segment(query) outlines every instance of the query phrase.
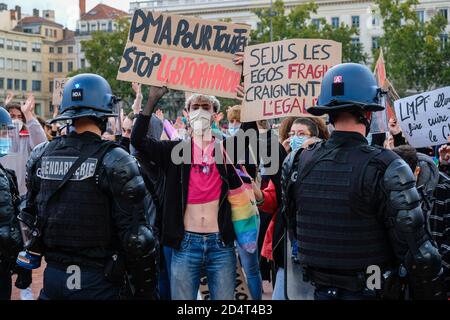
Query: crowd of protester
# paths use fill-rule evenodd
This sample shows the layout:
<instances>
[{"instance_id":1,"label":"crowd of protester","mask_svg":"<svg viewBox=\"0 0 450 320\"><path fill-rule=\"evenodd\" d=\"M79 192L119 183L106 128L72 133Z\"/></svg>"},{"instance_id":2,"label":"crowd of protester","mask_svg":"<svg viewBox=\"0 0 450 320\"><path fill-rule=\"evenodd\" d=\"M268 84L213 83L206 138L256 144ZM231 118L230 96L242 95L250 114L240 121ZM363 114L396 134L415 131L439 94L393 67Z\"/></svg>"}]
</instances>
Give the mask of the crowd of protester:
<instances>
[{"instance_id":1,"label":"crowd of protester","mask_svg":"<svg viewBox=\"0 0 450 320\"><path fill-rule=\"evenodd\" d=\"M285 298L284 280L286 255L294 262L298 262L296 240L289 233L291 248L287 253L283 247L286 221L280 213L281 199L280 172L283 161L290 152L329 139L332 128L324 117L287 117L276 124L272 119L242 124L240 117L241 108L238 104L224 110L216 97L194 94L187 99L184 107L176 118L169 120L163 110L158 110L150 91L146 107L142 106L143 98L140 84L132 83L135 99L130 113L120 115L120 124L112 121L101 137L106 140L114 140L139 160L147 186L156 204L158 215L156 222L161 242L159 284L160 299L197 299L200 277L206 274L212 299L233 299L236 257L240 258L252 300L262 300L263 281L269 281L274 288L272 298L281 300ZM213 166L215 139L207 139L193 145L193 165L189 167L173 164L170 157L175 146L194 137L196 118L213 114L212 130L215 137L220 136L226 150L227 142L241 131L256 129L260 140L276 146L280 167L276 173L266 174L266 164L257 160L257 166L245 163L238 171L250 179L261 219L258 248L253 254L245 250L239 244L233 245L228 240L233 238L233 228L230 218L230 208L226 201L222 201L227 191L225 186L233 183L232 168L225 166ZM416 149L409 146L397 121L390 118L387 132L373 136L368 143L391 149L407 162L417 179L417 185L422 197L422 208L427 221L428 229L438 246L446 269L448 291L450 272L450 137L447 145ZM49 124L34 113L35 98L31 95L24 101L20 101L10 94L1 105L8 111L16 127L14 143L11 154L0 158L0 162L4 167L16 171L20 196L25 197L27 190L25 183L25 167L34 146L70 132L70 124ZM22 299L30 298L31 272L26 283ZM219 215L206 218L200 214L205 210L215 210ZM205 246L211 249L206 257L201 254ZM174 187L181 182L182 188ZM116 133L120 126L121 134ZM222 237L217 236L219 230ZM54 117L58 111L56 107Z\"/></svg>"}]
</instances>

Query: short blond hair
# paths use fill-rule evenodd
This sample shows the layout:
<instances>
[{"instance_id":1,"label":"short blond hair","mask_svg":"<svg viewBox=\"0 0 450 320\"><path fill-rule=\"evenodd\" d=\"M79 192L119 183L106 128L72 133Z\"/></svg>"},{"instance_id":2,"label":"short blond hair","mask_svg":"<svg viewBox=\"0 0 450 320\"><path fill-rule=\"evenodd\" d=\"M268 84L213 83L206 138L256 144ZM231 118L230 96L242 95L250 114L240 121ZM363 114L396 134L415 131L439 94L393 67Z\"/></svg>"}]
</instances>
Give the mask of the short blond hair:
<instances>
[{"instance_id":1,"label":"short blond hair","mask_svg":"<svg viewBox=\"0 0 450 320\"><path fill-rule=\"evenodd\" d=\"M241 107L240 105L236 105L229 108L228 107L227 113L227 117L228 121L236 120L240 122Z\"/></svg>"},{"instance_id":2,"label":"short blond hair","mask_svg":"<svg viewBox=\"0 0 450 320\"><path fill-rule=\"evenodd\" d=\"M219 112L220 108L220 103L218 99L214 96L205 95L195 93L197 94L192 94L187 100L186 98L185 107L186 111L189 112L190 106L193 101L205 101L211 104L215 113Z\"/></svg>"}]
</instances>

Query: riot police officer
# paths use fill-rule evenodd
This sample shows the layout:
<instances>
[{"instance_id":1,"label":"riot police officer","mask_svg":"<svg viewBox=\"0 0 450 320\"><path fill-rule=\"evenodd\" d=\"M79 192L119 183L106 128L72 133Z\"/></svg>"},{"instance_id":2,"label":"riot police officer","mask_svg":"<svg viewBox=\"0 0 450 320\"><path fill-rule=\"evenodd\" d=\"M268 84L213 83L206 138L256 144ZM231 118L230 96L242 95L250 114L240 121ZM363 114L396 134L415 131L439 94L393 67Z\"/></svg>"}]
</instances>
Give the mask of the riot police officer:
<instances>
[{"instance_id":1,"label":"riot police officer","mask_svg":"<svg viewBox=\"0 0 450 320\"><path fill-rule=\"evenodd\" d=\"M108 117L114 117L113 108L118 100L112 94L110 86L104 78L93 74L80 74L70 79L65 85L59 116L51 121L71 120L74 130L68 134L36 147L27 165L27 185L29 190L26 207L20 214L20 221L27 225L32 236L25 244L27 251L18 256L18 264L33 268L39 266L41 254L45 257L47 263L40 299L117 299L123 295L125 283L128 294L136 298L151 299L156 297L156 241L146 213L146 202L150 201L137 162L116 143L102 140L101 135L105 131Z\"/></svg>"},{"instance_id":2,"label":"riot police officer","mask_svg":"<svg viewBox=\"0 0 450 320\"><path fill-rule=\"evenodd\" d=\"M282 168L283 194L283 210L289 220L289 226L295 230L299 246L299 259L304 268L304 277L315 285L315 299L352 299L403 298L406 286L414 299L431 299L441 297L442 273L441 259L437 249L426 231L420 204L420 198L415 186L415 178L408 165L390 150L368 146L365 136L369 133L372 112L385 109L380 104L381 93L371 72L367 67L352 62L334 66L325 74L317 105L308 109L309 113L318 116L327 114L335 129L328 141L316 143L311 147L289 155Z\"/></svg>"},{"instance_id":3,"label":"riot police officer","mask_svg":"<svg viewBox=\"0 0 450 320\"><path fill-rule=\"evenodd\" d=\"M12 282L11 277L13 272L19 273L16 283L16 287L23 289L27 288L30 284L30 280L24 280L28 277L23 277L28 271L15 266L15 258L22 245L22 240L18 221L16 217L19 211L20 197L17 181L14 171L6 169L0 163L0 260L0 300L8 300L11 298ZM0 157L7 155L10 150L12 141L10 136L10 130L14 130L14 126L8 112L2 107L0 107Z\"/></svg>"}]
</instances>

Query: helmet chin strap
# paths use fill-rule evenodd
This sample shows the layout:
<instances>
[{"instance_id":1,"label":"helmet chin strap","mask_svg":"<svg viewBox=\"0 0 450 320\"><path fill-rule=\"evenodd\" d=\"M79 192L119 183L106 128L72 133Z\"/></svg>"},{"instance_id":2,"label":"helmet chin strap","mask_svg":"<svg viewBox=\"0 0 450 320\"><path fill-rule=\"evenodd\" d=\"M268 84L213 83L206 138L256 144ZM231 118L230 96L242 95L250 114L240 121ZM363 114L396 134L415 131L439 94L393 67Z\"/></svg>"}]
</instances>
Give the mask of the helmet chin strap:
<instances>
[{"instance_id":1,"label":"helmet chin strap","mask_svg":"<svg viewBox=\"0 0 450 320\"><path fill-rule=\"evenodd\" d=\"M354 112L353 114L357 117L357 121L365 126L366 130L366 132L365 136L367 136L369 134L371 126L372 118L370 113L364 111L362 112Z\"/></svg>"}]
</instances>

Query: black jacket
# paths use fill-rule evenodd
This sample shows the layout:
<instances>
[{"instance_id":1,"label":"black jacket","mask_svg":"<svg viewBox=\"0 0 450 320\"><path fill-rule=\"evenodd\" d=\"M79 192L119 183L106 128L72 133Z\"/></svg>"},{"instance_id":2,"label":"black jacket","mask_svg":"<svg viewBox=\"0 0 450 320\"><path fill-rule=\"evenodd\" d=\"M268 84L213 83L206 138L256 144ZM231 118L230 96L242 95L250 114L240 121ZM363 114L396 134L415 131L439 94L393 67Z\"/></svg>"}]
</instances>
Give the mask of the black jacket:
<instances>
[{"instance_id":1,"label":"black jacket","mask_svg":"<svg viewBox=\"0 0 450 320\"><path fill-rule=\"evenodd\" d=\"M186 163L176 164L171 159L172 150L178 145L182 143L190 145L190 141L159 141L147 135L150 123L150 117L140 114L136 120L131 137L131 144L140 154L141 161L146 161L153 162L163 170L166 179L162 222L161 239L162 244L177 249L179 248L184 235L184 213L186 206L191 165ZM225 164L216 164L223 182L219 203L218 224L222 240L228 244L232 243L235 239L235 234L231 218L231 208L227 199L228 191L239 187L240 181L232 165L229 163ZM243 124L244 131L251 128L257 131L255 122ZM246 167L250 175L255 176L256 166L252 165L247 165ZM222 143L225 149L228 142Z\"/></svg>"}]
</instances>

